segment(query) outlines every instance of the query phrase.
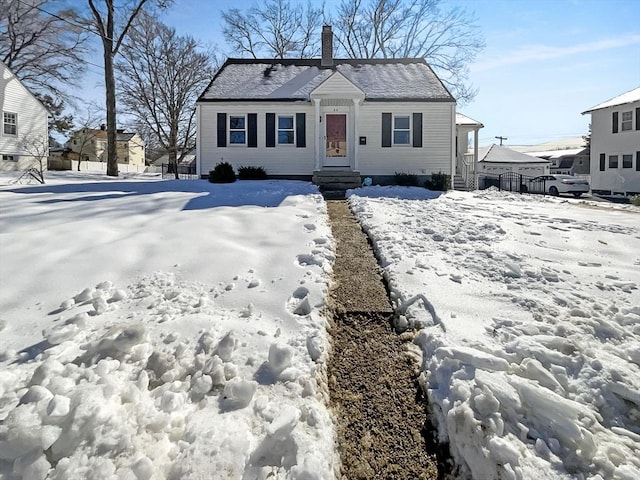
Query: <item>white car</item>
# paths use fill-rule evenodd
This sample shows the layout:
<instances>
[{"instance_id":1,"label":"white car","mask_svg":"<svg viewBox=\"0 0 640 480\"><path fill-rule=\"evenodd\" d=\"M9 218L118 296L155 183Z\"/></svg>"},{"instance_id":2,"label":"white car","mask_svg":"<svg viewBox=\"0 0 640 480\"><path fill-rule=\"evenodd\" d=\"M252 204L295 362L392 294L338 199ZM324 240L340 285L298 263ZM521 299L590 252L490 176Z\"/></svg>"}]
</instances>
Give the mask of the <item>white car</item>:
<instances>
[{"instance_id":1,"label":"white car","mask_svg":"<svg viewBox=\"0 0 640 480\"><path fill-rule=\"evenodd\" d=\"M576 198L580 197L583 193L588 193L591 187L587 181L571 175L553 174L536 176L529 180L527 185L523 185L523 191L533 193L547 193L554 196L561 194L571 194Z\"/></svg>"}]
</instances>

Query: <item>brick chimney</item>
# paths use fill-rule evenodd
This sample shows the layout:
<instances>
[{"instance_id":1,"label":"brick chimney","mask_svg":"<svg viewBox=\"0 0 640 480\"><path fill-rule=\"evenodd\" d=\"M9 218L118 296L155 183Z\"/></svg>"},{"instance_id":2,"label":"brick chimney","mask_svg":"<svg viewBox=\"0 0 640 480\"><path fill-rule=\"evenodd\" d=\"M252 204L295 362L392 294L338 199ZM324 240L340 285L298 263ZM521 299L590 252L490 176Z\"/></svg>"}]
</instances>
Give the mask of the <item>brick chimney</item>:
<instances>
[{"instance_id":1,"label":"brick chimney","mask_svg":"<svg viewBox=\"0 0 640 480\"><path fill-rule=\"evenodd\" d=\"M333 38L332 27L329 25L324 25L323 27L321 36L322 50L321 67L333 67Z\"/></svg>"}]
</instances>

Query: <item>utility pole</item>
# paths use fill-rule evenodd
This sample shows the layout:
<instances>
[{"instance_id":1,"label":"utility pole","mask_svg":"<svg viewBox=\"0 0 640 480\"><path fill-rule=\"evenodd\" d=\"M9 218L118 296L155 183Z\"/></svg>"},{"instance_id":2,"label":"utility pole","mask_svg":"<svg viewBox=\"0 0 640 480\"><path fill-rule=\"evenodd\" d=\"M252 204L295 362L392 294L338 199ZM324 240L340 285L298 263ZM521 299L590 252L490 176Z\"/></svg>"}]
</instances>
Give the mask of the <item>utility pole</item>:
<instances>
[{"instance_id":1,"label":"utility pole","mask_svg":"<svg viewBox=\"0 0 640 480\"><path fill-rule=\"evenodd\" d=\"M508 140L508 138L507 137L497 136L495 138L500 140L500 146L502 146L503 139L504 140Z\"/></svg>"}]
</instances>

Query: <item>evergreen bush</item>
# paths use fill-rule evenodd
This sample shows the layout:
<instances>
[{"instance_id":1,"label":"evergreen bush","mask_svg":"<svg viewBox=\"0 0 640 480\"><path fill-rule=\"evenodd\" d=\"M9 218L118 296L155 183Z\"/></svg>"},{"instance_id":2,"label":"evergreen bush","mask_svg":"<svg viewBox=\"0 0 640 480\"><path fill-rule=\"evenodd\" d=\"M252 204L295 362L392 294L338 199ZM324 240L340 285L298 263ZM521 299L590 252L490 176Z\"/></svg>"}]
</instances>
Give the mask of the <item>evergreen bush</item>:
<instances>
[{"instance_id":1,"label":"evergreen bush","mask_svg":"<svg viewBox=\"0 0 640 480\"><path fill-rule=\"evenodd\" d=\"M400 172L394 172L394 181L395 185L404 186L418 186L418 179L417 175L413 174L406 173Z\"/></svg>"},{"instance_id":2,"label":"evergreen bush","mask_svg":"<svg viewBox=\"0 0 640 480\"><path fill-rule=\"evenodd\" d=\"M441 172L437 172L439 173L432 174L430 178L425 182L425 187L430 190L435 191L446 191L450 189L451 185L450 176Z\"/></svg>"},{"instance_id":3,"label":"evergreen bush","mask_svg":"<svg viewBox=\"0 0 640 480\"><path fill-rule=\"evenodd\" d=\"M630 201L633 205L638 206L640 207L640 194L637 194L630 197Z\"/></svg>"},{"instance_id":4,"label":"evergreen bush","mask_svg":"<svg viewBox=\"0 0 640 480\"><path fill-rule=\"evenodd\" d=\"M214 169L209 172L209 181L212 183L232 183L236 181L236 175L234 171L232 166L227 162L221 162L216 165Z\"/></svg>"},{"instance_id":5,"label":"evergreen bush","mask_svg":"<svg viewBox=\"0 0 640 480\"><path fill-rule=\"evenodd\" d=\"M240 166L238 170L238 175L239 179L244 180L263 180L267 179L267 174L265 170L262 166Z\"/></svg>"}]
</instances>

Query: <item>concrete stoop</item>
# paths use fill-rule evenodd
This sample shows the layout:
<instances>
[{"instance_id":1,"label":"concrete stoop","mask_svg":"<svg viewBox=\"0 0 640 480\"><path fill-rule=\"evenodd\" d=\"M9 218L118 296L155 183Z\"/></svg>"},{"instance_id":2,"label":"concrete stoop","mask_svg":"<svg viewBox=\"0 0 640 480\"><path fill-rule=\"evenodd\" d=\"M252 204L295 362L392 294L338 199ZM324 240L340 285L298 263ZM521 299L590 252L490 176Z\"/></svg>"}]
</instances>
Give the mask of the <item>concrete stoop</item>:
<instances>
[{"instance_id":1,"label":"concrete stoop","mask_svg":"<svg viewBox=\"0 0 640 480\"><path fill-rule=\"evenodd\" d=\"M330 170L313 171L312 183L318 185L320 190L327 199L344 199L345 192L349 189L356 188L361 186L361 179L360 172L349 170Z\"/></svg>"}]
</instances>

